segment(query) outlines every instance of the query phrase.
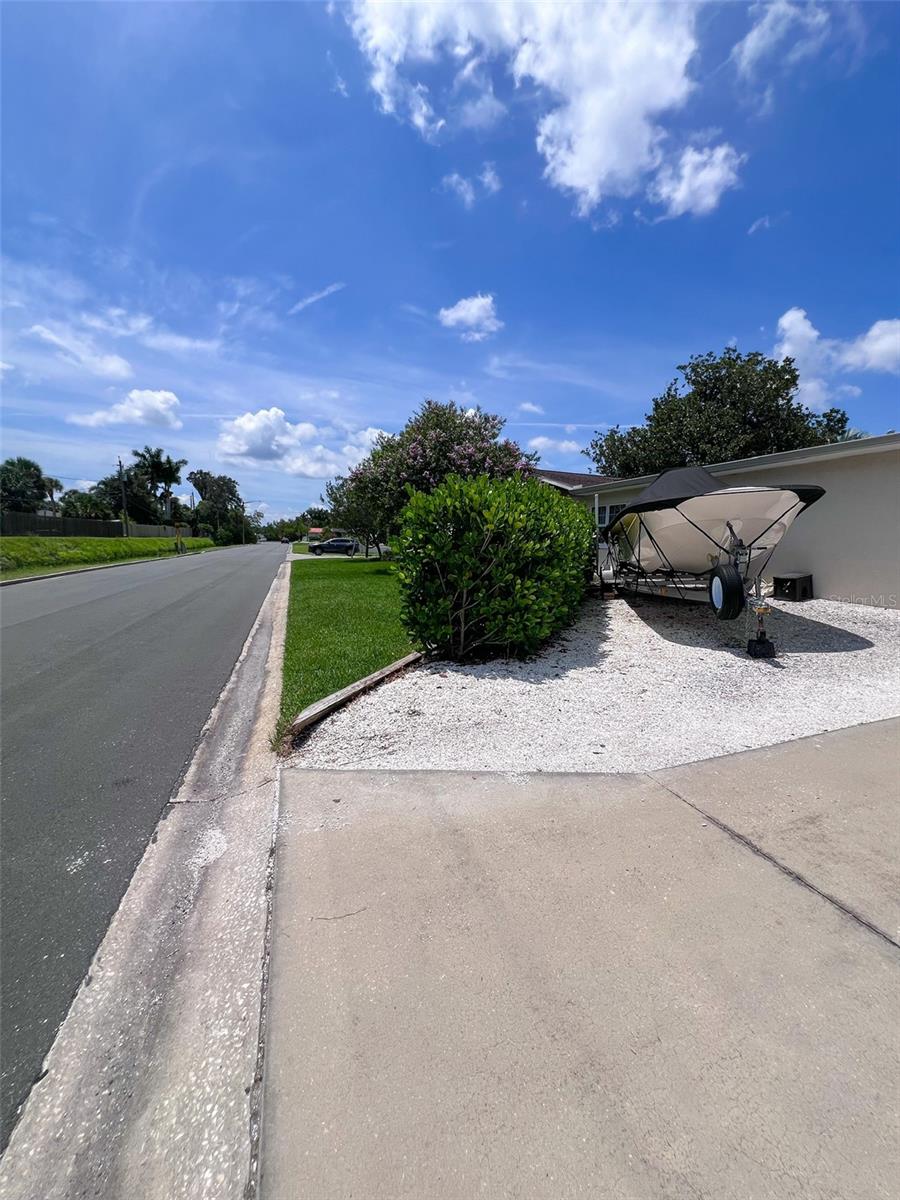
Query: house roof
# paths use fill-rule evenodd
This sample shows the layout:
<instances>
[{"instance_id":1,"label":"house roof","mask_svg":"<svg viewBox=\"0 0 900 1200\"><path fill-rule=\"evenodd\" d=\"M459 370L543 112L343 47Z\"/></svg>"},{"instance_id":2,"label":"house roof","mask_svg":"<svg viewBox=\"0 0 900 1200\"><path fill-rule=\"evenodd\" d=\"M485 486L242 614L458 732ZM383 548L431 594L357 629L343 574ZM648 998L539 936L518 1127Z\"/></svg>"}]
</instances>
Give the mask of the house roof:
<instances>
[{"instance_id":1,"label":"house roof","mask_svg":"<svg viewBox=\"0 0 900 1200\"><path fill-rule=\"evenodd\" d=\"M568 490L574 488L608 481L612 477L599 475L595 473L584 473L548 470L538 467L536 469L538 478L555 486Z\"/></svg>"},{"instance_id":2,"label":"house roof","mask_svg":"<svg viewBox=\"0 0 900 1200\"><path fill-rule=\"evenodd\" d=\"M720 463L706 465L706 470L718 476L766 469L783 465L788 469L793 465L881 452L893 449L900 449L900 433L893 433L763 455ZM658 476L654 474L637 477L615 478L599 476L588 477L592 482L569 488L573 496L584 497L646 487Z\"/></svg>"}]
</instances>

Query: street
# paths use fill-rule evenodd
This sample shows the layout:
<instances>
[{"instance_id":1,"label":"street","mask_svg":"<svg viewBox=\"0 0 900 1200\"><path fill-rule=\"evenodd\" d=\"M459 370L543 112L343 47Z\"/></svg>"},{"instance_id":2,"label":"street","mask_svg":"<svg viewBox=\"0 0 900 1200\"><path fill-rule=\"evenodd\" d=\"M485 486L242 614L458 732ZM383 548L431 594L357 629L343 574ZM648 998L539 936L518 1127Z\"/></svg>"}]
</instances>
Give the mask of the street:
<instances>
[{"instance_id":1,"label":"street","mask_svg":"<svg viewBox=\"0 0 900 1200\"><path fill-rule=\"evenodd\" d=\"M2 590L3 822L2 905L2 1140L5 1145L22 1104L163 811L183 775L201 731L229 675L285 553L283 546L267 543L180 559L168 559L22 584Z\"/></svg>"}]
</instances>

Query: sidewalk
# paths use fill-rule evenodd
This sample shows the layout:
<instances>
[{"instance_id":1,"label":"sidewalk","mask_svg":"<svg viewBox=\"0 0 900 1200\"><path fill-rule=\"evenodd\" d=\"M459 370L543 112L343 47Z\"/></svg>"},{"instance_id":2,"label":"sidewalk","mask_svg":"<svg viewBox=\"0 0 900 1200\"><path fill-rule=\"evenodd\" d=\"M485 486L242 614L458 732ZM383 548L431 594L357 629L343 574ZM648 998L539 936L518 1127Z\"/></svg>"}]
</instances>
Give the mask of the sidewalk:
<instances>
[{"instance_id":1,"label":"sidewalk","mask_svg":"<svg viewBox=\"0 0 900 1200\"><path fill-rule=\"evenodd\" d=\"M611 1200L823 1198L873 1200L895 1196L898 1162L898 823L896 816L899 721L893 720L648 775L491 775L456 773L283 771L274 905L262 1141L262 1200L426 1200L607 1198Z\"/></svg>"}]
</instances>

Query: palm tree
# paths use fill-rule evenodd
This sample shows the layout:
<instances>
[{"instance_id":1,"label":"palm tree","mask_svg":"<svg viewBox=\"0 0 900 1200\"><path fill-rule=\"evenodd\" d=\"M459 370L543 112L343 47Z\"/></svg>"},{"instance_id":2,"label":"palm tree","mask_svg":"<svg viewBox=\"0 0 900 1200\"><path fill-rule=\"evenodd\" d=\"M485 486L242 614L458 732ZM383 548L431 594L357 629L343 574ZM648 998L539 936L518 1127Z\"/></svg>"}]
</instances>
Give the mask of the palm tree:
<instances>
[{"instance_id":1,"label":"palm tree","mask_svg":"<svg viewBox=\"0 0 900 1200\"><path fill-rule=\"evenodd\" d=\"M161 497L167 518L171 511L172 489L181 483L181 469L188 464L186 459L173 460L170 456L166 454L160 473L160 481L162 485Z\"/></svg>"},{"instance_id":2,"label":"palm tree","mask_svg":"<svg viewBox=\"0 0 900 1200\"><path fill-rule=\"evenodd\" d=\"M135 460L135 470L143 478L154 497L162 501L166 517L170 515L172 492L173 487L181 483L181 469L188 464L186 459L175 460L160 447L154 448L146 445L142 450L132 449L132 454Z\"/></svg>"},{"instance_id":3,"label":"palm tree","mask_svg":"<svg viewBox=\"0 0 900 1200\"><path fill-rule=\"evenodd\" d=\"M55 493L63 491L63 483L58 479L51 476L42 476L42 483L52 511L56 512L58 508L58 504L55 498Z\"/></svg>"},{"instance_id":4,"label":"palm tree","mask_svg":"<svg viewBox=\"0 0 900 1200\"><path fill-rule=\"evenodd\" d=\"M161 476L164 469L164 453L161 447L154 448L146 446L141 450L133 449L132 454L135 460L135 471L143 478L155 498L158 494L158 490L162 482Z\"/></svg>"}]
</instances>

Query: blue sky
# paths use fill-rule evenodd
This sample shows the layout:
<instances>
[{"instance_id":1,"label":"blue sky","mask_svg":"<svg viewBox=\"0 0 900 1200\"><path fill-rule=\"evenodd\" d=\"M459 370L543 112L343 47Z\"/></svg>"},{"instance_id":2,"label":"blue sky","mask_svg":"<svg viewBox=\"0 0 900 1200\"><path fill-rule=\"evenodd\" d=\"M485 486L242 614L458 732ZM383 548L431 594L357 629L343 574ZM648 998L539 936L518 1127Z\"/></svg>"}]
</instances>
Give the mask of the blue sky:
<instances>
[{"instance_id":1,"label":"blue sky","mask_svg":"<svg viewBox=\"0 0 900 1200\"><path fill-rule=\"evenodd\" d=\"M502 5L435 0L421 4L3 4L3 454L26 454L71 486L106 475L133 446L160 444L199 467L233 474L248 501L273 515L297 512L320 496L324 480L360 458L379 429L396 431L424 396L481 405L508 418L508 432L559 469L588 469L579 452L596 428L636 422L688 355L725 346L795 354L811 407L846 406L854 425L875 434L897 426L900 361L897 236L900 9L897 5Z\"/></svg>"}]
</instances>

